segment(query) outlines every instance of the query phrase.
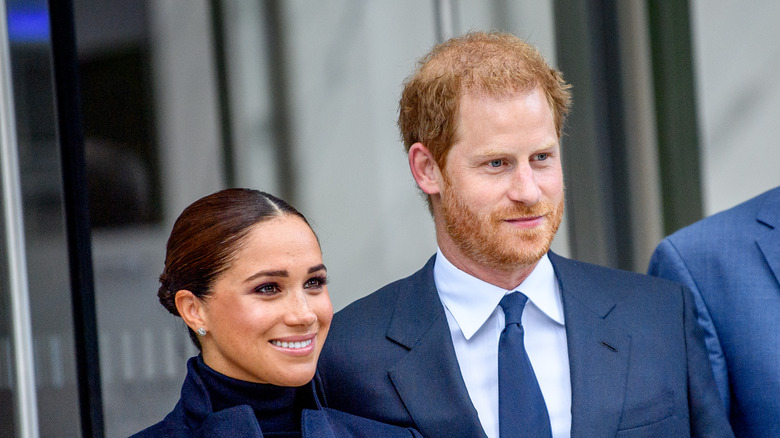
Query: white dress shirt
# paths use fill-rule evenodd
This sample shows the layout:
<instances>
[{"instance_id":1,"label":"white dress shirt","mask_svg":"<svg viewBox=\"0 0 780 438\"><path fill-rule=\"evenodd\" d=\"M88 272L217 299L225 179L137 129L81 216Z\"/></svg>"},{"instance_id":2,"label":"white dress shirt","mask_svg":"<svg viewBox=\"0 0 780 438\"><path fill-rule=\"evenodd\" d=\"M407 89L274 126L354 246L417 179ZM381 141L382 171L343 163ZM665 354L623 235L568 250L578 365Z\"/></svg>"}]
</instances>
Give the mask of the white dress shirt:
<instances>
[{"instance_id":1,"label":"white dress shirt","mask_svg":"<svg viewBox=\"0 0 780 438\"><path fill-rule=\"evenodd\" d=\"M478 413L481 424L488 437L499 438L498 387L498 344L500 335L504 327L504 315L498 304L505 294L519 290L529 298L521 318L525 334L524 339L526 350L538 380L549 414L554 438L569 437L571 425L571 389L568 354L561 292L551 263L546 255L542 258L529 276L517 287L511 290L505 290L474 277L460 270L450 263L439 250L434 267L434 279L439 295L444 307L460 369L471 400Z\"/></svg>"}]
</instances>

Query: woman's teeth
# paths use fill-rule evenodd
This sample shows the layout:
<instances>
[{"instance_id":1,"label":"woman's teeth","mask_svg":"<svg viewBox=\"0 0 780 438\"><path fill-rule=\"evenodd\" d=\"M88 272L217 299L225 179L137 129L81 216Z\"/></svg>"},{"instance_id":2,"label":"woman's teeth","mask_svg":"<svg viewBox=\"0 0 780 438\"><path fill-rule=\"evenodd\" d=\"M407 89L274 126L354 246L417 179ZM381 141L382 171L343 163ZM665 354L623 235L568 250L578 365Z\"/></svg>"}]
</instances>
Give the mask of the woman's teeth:
<instances>
[{"instance_id":1,"label":"woman's teeth","mask_svg":"<svg viewBox=\"0 0 780 438\"><path fill-rule=\"evenodd\" d=\"M285 342L273 340L271 343L279 347L286 348L297 349L304 348L308 346L313 342L310 338L309 340L298 342Z\"/></svg>"}]
</instances>

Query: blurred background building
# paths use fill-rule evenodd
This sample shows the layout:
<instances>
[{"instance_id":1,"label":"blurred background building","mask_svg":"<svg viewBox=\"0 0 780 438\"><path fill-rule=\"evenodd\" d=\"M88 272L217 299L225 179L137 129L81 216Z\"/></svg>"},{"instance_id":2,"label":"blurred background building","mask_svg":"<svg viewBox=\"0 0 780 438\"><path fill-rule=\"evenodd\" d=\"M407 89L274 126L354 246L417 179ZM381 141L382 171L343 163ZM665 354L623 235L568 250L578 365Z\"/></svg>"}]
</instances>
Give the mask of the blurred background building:
<instances>
[{"instance_id":1,"label":"blurred background building","mask_svg":"<svg viewBox=\"0 0 780 438\"><path fill-rule=\"evenodd\" d=\"M0 0L0 208L0 437L126 436L161 419L178 399L186 358L194 353L181 320L166 313L155 297L170 225L184 207L204 195L231 186L253 187L279 195L306 213L320 238L331 281L329 288L336 309L420 267L436 249L432 221L411 177L395 123L401 83L435 42L472 30L507 30L537 46L574 86L574 105L563 142L567 200L566 220L552 249L573 258L643 273L653 248L663 236L702 217L731 206L780 184L780 123L780 88L772 78L780 68L778 1L551 0L328 0Z\"/></svg>"}]
</instances>

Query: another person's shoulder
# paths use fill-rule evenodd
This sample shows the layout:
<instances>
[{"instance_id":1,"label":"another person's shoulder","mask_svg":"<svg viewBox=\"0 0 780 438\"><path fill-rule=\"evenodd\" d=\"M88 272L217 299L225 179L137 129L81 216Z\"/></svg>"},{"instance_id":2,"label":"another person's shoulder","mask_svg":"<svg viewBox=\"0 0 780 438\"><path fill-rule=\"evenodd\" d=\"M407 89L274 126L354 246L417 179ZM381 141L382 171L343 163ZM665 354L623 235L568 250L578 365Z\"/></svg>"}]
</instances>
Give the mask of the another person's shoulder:
<instances>
[{"instance_id":1,"label":"another person's shoulder","mask_svg":"<svg viewBox=\"0 0 780 438\"><path fill-rule=\"evenodd\" d=\"M709 244L720 244L724 241L740 239L742 234L752 232L752 227L756 225L762 211L773 212L776 218L780 217L780 187L776 187L728 209L714 214L685 227L668 236L665 240L676 246L687 245L692 243Z\"/></svg>"}]
</instances>

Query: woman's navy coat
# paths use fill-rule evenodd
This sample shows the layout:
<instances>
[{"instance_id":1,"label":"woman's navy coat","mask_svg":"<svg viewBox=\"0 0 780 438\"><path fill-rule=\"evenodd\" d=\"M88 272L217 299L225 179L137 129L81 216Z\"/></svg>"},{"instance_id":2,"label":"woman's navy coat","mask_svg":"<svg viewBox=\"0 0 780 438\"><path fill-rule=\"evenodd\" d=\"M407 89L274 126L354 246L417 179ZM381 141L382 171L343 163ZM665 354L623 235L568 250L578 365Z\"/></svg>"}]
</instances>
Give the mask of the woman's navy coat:
<instances>
[{"instance_id":1,"label":"woman's navy coat","mask_svg":"<svg viewBox=\"0 0 780 438\"><path fill-rule=\"evenodd\" d=\"M205 386L194 368L194 357L187 362L188 371L181 392L181 397L173 411L160 422L136 434L131 438L164 437L209 437L228 436L261 438L263 435L253 410L248 405L241 405L212 413L210 398ZM303 410L301 424L302 437L309 438L374 437L422 437L417 431L393 426L334 410L322 407L313 379L311 386L318 409L314 410Z\"/></svg>"}]
</instances>

